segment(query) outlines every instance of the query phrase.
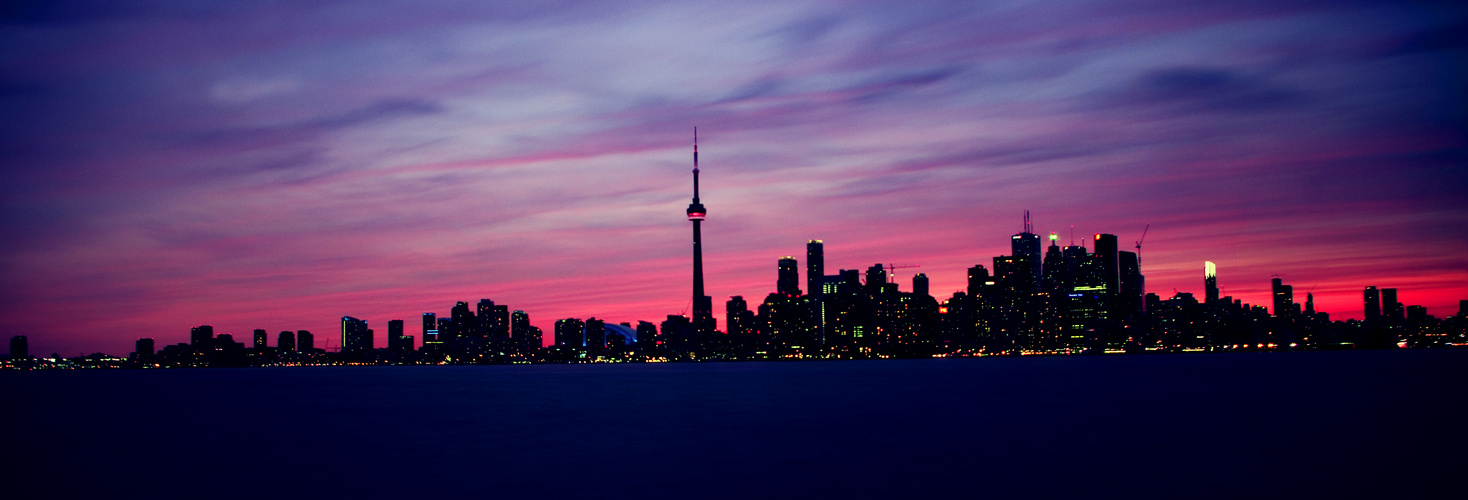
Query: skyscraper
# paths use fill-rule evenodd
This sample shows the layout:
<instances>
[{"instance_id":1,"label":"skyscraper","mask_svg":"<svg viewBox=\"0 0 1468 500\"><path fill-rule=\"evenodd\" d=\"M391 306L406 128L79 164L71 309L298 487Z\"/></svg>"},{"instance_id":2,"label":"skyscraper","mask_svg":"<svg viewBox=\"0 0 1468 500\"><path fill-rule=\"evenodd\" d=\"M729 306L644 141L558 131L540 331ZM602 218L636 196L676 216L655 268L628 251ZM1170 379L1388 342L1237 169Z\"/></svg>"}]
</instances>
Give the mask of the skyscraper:
<instances>
[{"instance_id":1,"label":"skyscraper","mask_svg":"<svg viewBox=\"0 0 1468 500\"><path fill-rule=\"evenodd\" d=\"M341 352L363 352L371 350L373 346L372 337L366 321L344 315L341 320Z\"/></svg>"},{"instance_id":2,"label":"skyscraper","mask_svg":"<svg viewBox=\"0 0 1468 500\"><path fill-rule=\"evenodd\" d=\"M135 344L135 352L138 361L146 361L152 358L155 353L155 343L153 338L139 338Z\"/></svg>"},{"instance_id":3,"label":"skyscraper","mask_svg":"<svg viewBox=\"0 0 1468 500\"><path fill-rule=\"evenodd\" d=\"M1276 277L1272 279L1272 289L1274 313L1275 317L1288 317L1293 314L1294 308L1292 290L1292 286L1288 285L1283 285L1281 278Z\"/></svg>"},{"instance_id":4,"label":"skyscraper","mask_svg":"<svg viewBox=\"0 0 1468 500\"><path fill-rule=\"evenodd\" d=\"M700 203L699 190L699 172L696 127L694 131L693 172L693 199L686 212L689 219L693 225L693 289L692 308L693 312L692 325L694 331L701 336L715 329L712 313L712 304L711 297L704 295L704 288L701 240L701 222L706 218L706 208Z\"/></svg>"},{"instance_id":5,"label":"skyscraper","mask_svg":"<svg viewBox=\"0 0 1468 500\"><path fill-rule=\"evenodd\" d=\"M294 352L297 350L295 332L291 331L283 331L278 335L277 346L278 350L283 353L290 352Z\"/></svg>"},{"instance_id":6,"label":"skyscraper","mask_svg":"<svg viewBox=\"0 0 1468 500\"><path fill-rule=\"evenodd\" d=\"M967 294L972 297L980 296L986 284L991 279L988 270L982 265L977 265L968 269L967 280Z\"/></svg>"},{"instance_id":7,"label":"skyscraper","mask_svg":"<svg viewBox=\"0 0 1468 500\"><path fill-rule=\"evenodd\" d=\"M15 360L29 359L28 348L28 338L25 336L13 336L10 340L10 359Z\"/></svg>"},{"instance_id":8,"label":"skyscraper","mask_svg":"<svg viewBox=\"0 0 1468 500\"><path fill-rule=\"evenodd\" d=\"M1205 304L1211 304L1219 300L1219 289L1217 285L1216 270L1216 264L1210 261L1205 261Z\"/></svg>"},{"instance_id":9,"label":"skyscraper","mask_svg":"<svg viewBox=\"0 0 1468 500\"><path fill-rule=\"evenodd\" d=\"M793 296L801 295L801 291L798 287L798 263L793 257L787 256L779 259L778 264L777 287L777 293Z\"/></svg>"},{"instance_id":10,"label":"skyscraper","mask_svg":"<svg viewBox=\"0 0 1468 500\"><path fill-rule=\"evenodd\" d=\"M312 333L306 330L298 330L296 333L296 348L298 352L307 353L311 353L314 349L314 337Z\"/></svg>"},{"instance_id":11,"label":"skyscraper","mask_svg":"<svg viewBox=\"0 0 1468 500\"><path fill-rule=\"evenodd\" d=\"M866 278L866 290L869 295L880 295L886 287L887 281L887 273L882 264L877 263L867 269L865 274Z\"/></svg>"},{"instance_id":12,"label":"skyscraper","mask_svg":"<svg viewBox=\"0 0 1468 500\"><path fill-rule=\"evenodd\" d=\"M1139 258L1134 252L1124 251L1118 251L1119 277L1118 305L1119 319L1124 319L1144 312L1145 279L1140 270Z\"/></svg>"},{"instance_id":13,"label":"skyscraper","mask_svg":"<svg viewBox=\"0 0 1468 500\"><path fill-rule=\"evenodd\" d=\"M459 301L451 308L450 315L453 327L450 332L440 331L441 340L456 347L466 341L475 334L476 317L467 302Z\"/></svg>"},{"instance_id":14,"label":"skyscraper","mask_svg":"<svg viewBox=\"0 0 1468 500\"><path fill-rule=\"evenodd\" d=\"M604 353L606 346L606 330L604 320L600 320L593 317L586 320L584 334L586 350L590 356L594 356Z\"/></svg>"},{"instance_id":15,"label":"skyscraper","mask_svg":"<svg viewBox=\"0 0 1468 500\"><path fill-rule=\"evenodd\" d=\"M1106 288L1105 293L1114 299L1119 291L1120 281L1118 243L1117 236L1110 234L1094 234L1094 241L1095 248L1093 258L1098 262L1102 280Z\"/></svg>"},{"instance_id":16,"label":"skyscraper","mask_svg":"<svg viewBox=\"0 0 1468 500\"><path fill-rule=\"evenodd\" d=\"M1363 295L1364 297L1364 320L1369 323L1374 323L1379 322L1382 312L1380 291L1374 286L1369 286L1364 289Z\"/></svg>"},{"instance_id":17,"label":"skyscraper","mask_svg":"<svg viewBox=\"0 0 1468 500\"><path fill-rule=\"evenodd\" d=\"M516 310L510 313L509 321L510 331L510 341L517 351L525 352L539 347L540 339L530 339L530 326L528 315L524 310Z\"/></svg>"},{"instance_id":18,"label":"skyscraper","mask_svg":"<svg viewBox=\"0 0 1468 500\"><path fill-rule=\"evenodd\" d=\"M394 352L398 352L404 350L401 344L404 339L404 321L400 319L393 319L388 322L387 345L389 351Z\"/></svg>"},{"instance_id":19,"label":"skyscraper","mask_svg":"<svg viewBox=\"0 0 1468 500\"><path fill-rule=\"evenodd\" d=\"M581 349L584 344L583 338L584 322L575 318L565 318L567 319L556 320L554 328L554 342L556 346L574 349Z\"/></svg>"},{"instance_id":20,"label":"skyscraper","mask_svg":"<svg viewBox=\"0 0 1468 500\"><path fill-rule=\"evenodd\" d=\"M750 326L745 323L745 319L750 313L747 303L742 296L731 296L726 303L726 329L728 334L738 336L744 334L746 329Z\"/></svg>"},{"instance_id":21,"label":"skyscraper","mask_svg":"<svg viewBox=\"0 0 1468 500\"><path fill-rule=\"evenodd\" d=\"M488 333L489 337L489 346L496 351L503 352L507 350L510 346L511 313L506 304L497 304L492 308L491 313L493 317L491 322L493 329Z\"/></svg>"},{"instance_id":22,"label":"skyscraper","mask_svg":"<svg viewBox=\"0 0 1468 500\"><path fill-rule=\"evenodd\" d=\"M807 286L806 293L813 295L818 295L822 294L824 273L824 263L823 240L812 240L807 243Z\"/></svg>"},{"instance_id":23,"label":"skyscraper","mask_svg":"<svg viewBox=\"0 0 1468 500\"><path fill-rule=\"evenodd\" d=\"M1033 233L1029 211L1025 210L1023 232L1012 236L1011 247L1016 266L1014 287L1022 293L1031 294L1039 290L1042 264L1041 255L1041 245L1039 236Z\"/></svg>"},{"instance_id":24,"label":"skyscraper","mask_svg":"<svg viewBox=\"0 0 1468 500\"><path fill-rule=\"evenodd\" d=\"M200 325L200 326L192 328L190 333L191 345L197 349L202 348L210 348L214 335L212 325Z\"/></svg>"},{"instance_id":25,"label":"skyscraper","mask_svg":"<svg viewBox=\"0 0 1468 500\"><path fill-rule=\"evenodd\" d=\"M261 350L265 348L267 344L267 331L263 329L255 329L253 332L253 343L252 347L257 350Z\"/></svg>"},{"instance_id":26,"label":"skyscraper","mask_svg":"<svg viewBox=\"0 0 1468 500\"><path fill-rule=\"evenodd\" d=\"M1388 322L1395 324L1404 321L1404 312L1403 305L1397 300L1397 289L1393 288L1380 288L1382 315Z\"/></svg>"},{"instance_id":27,"label":"skyscraper","mask_svg":"<svg viewBox=\"0 0 1468 500\"><path fill-rule=\"evenodd\" d=\"M422 313L422 333L423 343L425 347L432 345L438 345L442 343L439 338L438 325L435 313Z\"/></svg>"},{"instance_id":28,"label":"skyscraper","mask_svg":"<svg viewBox=\"0 0 1468 500\"><path fill-rule=\"evenodd\" d=\"M929 278L923 273L917 273L913 279L913 295L920 297L925 297L929 296Z\"/></svg>"},{"instance_id":29,"label":"skyscraper","mask_svg":"<svg viewBox=\"0 0 1468 500\"><path fill-rule=\"evenodd\" d=\"M482 299L477 303L476 316L477 323L476 328L476 338L486 339L491 338L496 330L494 309L495 303L489 299Z\"/></svg>"}]
</instances>

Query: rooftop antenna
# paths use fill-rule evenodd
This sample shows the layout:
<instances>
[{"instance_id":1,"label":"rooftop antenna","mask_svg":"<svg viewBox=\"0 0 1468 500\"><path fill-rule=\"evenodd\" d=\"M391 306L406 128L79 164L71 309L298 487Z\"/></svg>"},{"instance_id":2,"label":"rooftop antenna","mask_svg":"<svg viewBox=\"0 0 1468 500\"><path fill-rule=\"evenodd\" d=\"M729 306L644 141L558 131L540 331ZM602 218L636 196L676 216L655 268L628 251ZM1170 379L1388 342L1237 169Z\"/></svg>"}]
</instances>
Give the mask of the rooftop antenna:
<instances>
[{"instance_id":1,"label":"rooftop antenna","mask_svg":"<svg viewBox=\"0 0 1468 500\"><path fill-rule=\"evenodd\" d=\"M1027 234L1032 233L1032 226L1031 222L1030 213L1027 209L1024 212L1024 228L1023 233Z\"/></svg>"},{"instance_id":2,"label":"rooftop antenna","mask_svg":"<svg viewBox=\"0 0 1468 500\"><path fill-rule=\"evenodd\" d=\"M1072 223L1070 226L1070 246L1074 247L1075 246L1074 237L1074 226Z\"/></svg>"}]
</instances>

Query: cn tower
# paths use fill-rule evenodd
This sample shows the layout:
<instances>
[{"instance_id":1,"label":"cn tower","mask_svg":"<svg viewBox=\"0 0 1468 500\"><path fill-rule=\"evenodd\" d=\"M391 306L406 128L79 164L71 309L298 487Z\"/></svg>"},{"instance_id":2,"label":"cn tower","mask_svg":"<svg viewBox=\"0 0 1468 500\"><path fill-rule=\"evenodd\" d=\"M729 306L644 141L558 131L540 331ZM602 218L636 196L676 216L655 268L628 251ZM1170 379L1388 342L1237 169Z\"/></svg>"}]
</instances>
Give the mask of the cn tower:
<instances>
[{"instance_id":1,"label":"cn tower","mask_svg":"<svg viewBox=\"0 0 1468 500\"><path fill-rule=\"evenodd\" d=\"M701 223L706 215L705 207L700 203L698 178L699 174L697 142L697 131L695 126L694 130L693 173L693 199L687 210L687 216L693 224L693 308L692 325L695 332L704 333L714 330L711 298L704 294L703 271L701 241Z\"/></svg>"}]
</instances>

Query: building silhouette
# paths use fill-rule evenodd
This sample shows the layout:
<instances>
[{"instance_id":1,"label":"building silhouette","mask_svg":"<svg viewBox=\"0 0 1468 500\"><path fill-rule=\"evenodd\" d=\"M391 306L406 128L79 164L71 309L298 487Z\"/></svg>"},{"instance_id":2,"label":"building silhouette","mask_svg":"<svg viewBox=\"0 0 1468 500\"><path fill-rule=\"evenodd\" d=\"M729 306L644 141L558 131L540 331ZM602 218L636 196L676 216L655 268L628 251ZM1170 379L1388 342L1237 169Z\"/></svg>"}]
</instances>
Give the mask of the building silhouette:
<instances>
[{"instance_id":1,"label":"building silhouette","mask_svg":"<svg viewBox=\"0 0 1468 500\"><path fill-rule=\"evenodd\" d=\"M153 338L140 338L135 343L135 359L141 362L149 362L155 357L155 343Z\"/></svg>"},{"instance_id":2,"label":"building silhouette","mask_svg":"<svg viewBox=\"0 0 1468 500\"><path fill-rule=\"evenodd\" d=\"M314 335L310 332L306 330L298 330L296 333L296 346L297 352L309 354L314 353L316 349L314 345Z\"/></svg>"},{"instance_id":3,"label":"building silhouette","mask_svg":"<svg viewBox=\"0 0 1468 500\"><path fill-rule=\"evenodd\" d=\"M211 348L214 337L213 329L211 325L202 325L191 328L190 335L190 344L197 349L204 349Z\"/></svg>"},{"instance_id":4,"label":"building silhouette","mask_svg":"<svg viewBox=\"0 0 1468 500\"><path fill-rule=\"evenodd\" d=\"M555 321L554 334L554 345L574 348L578 349L584 345L582 335L584 324L581 320L574 318L568 318Z\"/></svg>"},{"instance_id":5,"label":"building silhouette","mask_svg":"<svg viewBox=\"0 0 1468 500\"><path fill-rule=\"evenodd\" d=\"M369 351L373 348L372 332L368 327L367 321L344 315L341 320L341 352L359 353Z\"/></svg>"},{"instance_id":6,"label":"building silhouette","mask_svg":"<svg viewBox=\"0 0 1468 500\"><path fill-rule=\"evenodd\" d=\"M778 260L778 270L776 292L792 296L797 296L802 294L799 288L798 263L792 256L785 256Z\"/></svg>"},{"instance_id":7,"label":"building silhouette","mask_svg":"<svg viewBox=\"0 0 1468 500\"><path fill-rule=\"evenodd\" d=\"M390 352L397 353L404 350L402 343L405 338L404 333L404 320L398 319L393 319L388 321L387 337L386 342L387 347ZM411 346L406 349L411 351Z\"/></svg>"},{"instance_id":8,"label":"building silhouette","mask_svg":"<svg viewBox=\"0 0 1468 500\"><path fill-rule=\"evenodd\" d=\"M29 358L28 345L28 337L21 335L11 337L9 347L10 359L15 360L23 360Z\"/></svg>"},{"instance_id":9,"label":"building silhouette","mask_svg":"<svg viewBox=\"0 0 1468 500\"><path fill-rule=\"evenodd\" d=\"M1393 288L1380 288L1381 308L1382 310L1381 315L1388 323L1393 325L1400 324L1404 319L1404 313L1403 304L1398 301L1397 293L1397 289Z\"/></svg>"},{"instance_id":10,"label":"building silhouette","mask_svg":"<svg viewBox=\"0 0 1468 500\"><path fill-rule=\"evenodd\" d=\"M696 127L695 130L693 160L693 199L686 211L688 219L693 223L693 266L692 329L700 338L714 331L716 327L712 314L712 298L704 294L704 283L701 238L701 224L706 216L706 210L699 197L699 172Z\"/></svg>"},{"instance_id":11,"label":"building silhouette","mask_svg":"<svg viewBox=\"0 0 1468 500\"><path fill-rule=\"evenodd\" d=\"M1218 301L1220 292L1217 283L1216 266L1214 262L1210 261L1205 261L1205 304L1212 304Z\"/></svg>"},{"instance_id":12,"label":"building silhouette","mask_svg":"<svg viewBox=\"0 0 1468 500\"><path fill-rule=\"evenodd\" d=\"M824 270L824 246L822 240L813 239L808 241L807 246L807 262L806 266L807 274L807 288L806 292L811 295L819 295L823 292Z\"/></svg>"},{"instance_id":13,"label":"building silhouette","mask_svg":"<svg viewBox=\"0 0 1468 500\"><path fill-rule=\"evenodd\" d=\"M1374 324L1379 323L1382 315L1381 299L1381 295L1376 286L1367 286L1364 290L1363 294L1364 308L1364 321L1370 324Z\"/></svg>"},{"instance_id":14,"label":"building silhouette","mask_svg":"<svg viewBox=\"0 0 1468 500\"><path fill-rule=\"evenodd\" d=\"M441 344L439 337L438 324L435 313L429 312L422 314L422 337L425 348L432 346L436 347Z\"/></svg>"}]
</instances>

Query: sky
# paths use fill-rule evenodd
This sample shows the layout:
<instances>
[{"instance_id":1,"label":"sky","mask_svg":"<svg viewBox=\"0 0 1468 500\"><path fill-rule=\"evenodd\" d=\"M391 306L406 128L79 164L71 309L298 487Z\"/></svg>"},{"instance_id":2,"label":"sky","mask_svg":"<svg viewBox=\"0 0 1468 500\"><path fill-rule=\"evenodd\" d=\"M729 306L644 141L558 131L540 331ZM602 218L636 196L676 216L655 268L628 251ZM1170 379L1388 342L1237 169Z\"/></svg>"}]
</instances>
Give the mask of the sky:
<instances>
[{"instance_id":1,"label":"sky","mask_svg":"<svg viewBox=\"0 0 1468 500\"><path fill-rule=\"evenodd\" d=\"M903 291L921 271L940 300L965 287L966 268L1005 254L1028 209L1037 232L1083 243L1094 233L1115 233L1126 251L1140 238L1148 292L1202 294L1203 261L1215 261L1224 295L1269 305L1269 278L1277 275L1336 319L1361 318L1363 287L1399 288L1401 301L1443 318L1468 297L1468 74L1468 8L1449 2L1138 1L602 2L125 1L7 2L0 20L0 210L7 240L0 250L0 336L27 335L32 354L128 353L142 336L164 345L188 341L188 328L206 323L247 343L250 331L310 330L339 347L340 316L366 319L384 346L388 319L403 319L420 342L419 316L485 298L524 312L548 334L556 318L655 321L689 311L691 290L690 170L694 126L698 126L707 287L722 326L723 301L738 294L755 304L773 290L780 256L803 258L807 239L824 240L828 273L885 263L921 266L896 270Z\"/></svg>"}]
</instances>

